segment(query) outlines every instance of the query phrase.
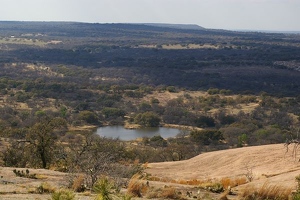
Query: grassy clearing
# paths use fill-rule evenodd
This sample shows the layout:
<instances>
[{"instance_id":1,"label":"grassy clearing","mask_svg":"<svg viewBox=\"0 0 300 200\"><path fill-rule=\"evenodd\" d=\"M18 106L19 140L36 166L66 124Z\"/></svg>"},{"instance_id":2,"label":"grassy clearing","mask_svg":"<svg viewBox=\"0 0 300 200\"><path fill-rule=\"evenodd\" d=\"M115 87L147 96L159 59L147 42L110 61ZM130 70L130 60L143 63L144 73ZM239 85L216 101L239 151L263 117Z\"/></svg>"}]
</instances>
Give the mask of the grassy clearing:
<instances>
[{"instance_id":1,"label":"grassy clearing","mask_svg":"<svg viewBox=\"0 0 300 200\"><path fill-rule=\"evenodd\" d=\"M193 43L185 45L181 44L171 44L155 45L151 44L147 45L139 45L140 48L158 48L170 50L175 50L192 49L216 49L225 48L218 45L206 44L194 44Z\"/></svg>"},{"instance_id":2,"label":"grassy clearing","mask_svg":"<svg viewBox=\"0 0 300 200\"><path fill-rule=\"evenodd\" d=\"M217 49L221 48L217 45L205 44L201 45L203 44L190 44L186 45L178 44L168 44L166 45L162 45L163 50L164 49L170 49L168 50L175 49L177 50L178 49Z\"/></svg>"},{"instance_id":3,"label":"grassy clearing","mask_svg":"<svg viewBox=\"0 0 300 200\"><path fill-rule=\"evenodd\" d=\"M0 44L11 44L28 45L33 45L42 47L46 45L47 43L40 40L33 39L19 38L0 38Z\"/></svg>"}]
</instances>

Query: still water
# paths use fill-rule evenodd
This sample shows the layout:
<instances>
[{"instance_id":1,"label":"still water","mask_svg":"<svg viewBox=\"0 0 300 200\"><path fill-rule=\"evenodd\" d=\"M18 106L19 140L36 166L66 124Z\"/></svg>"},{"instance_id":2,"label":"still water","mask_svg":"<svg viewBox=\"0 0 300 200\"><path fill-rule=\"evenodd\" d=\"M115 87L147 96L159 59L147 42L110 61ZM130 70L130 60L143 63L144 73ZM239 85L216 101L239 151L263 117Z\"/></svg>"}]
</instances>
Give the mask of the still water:
<instances>
[{"instance_id":1,"label":"still water","mask_svg":"<svg viewBox=\"0 0 300 200\"><path fill-rule=\"evenodd\" d=\"M107 126L103 127L99 127L96 133L100 135L101 136L111 138L118 138L125 141L133 140L137 138L141 138L146 137L151 138L151 137L159 135L164 138L174 137L181 132L179 129L173 128L158 127L152 128L131 129L126 129L122 126Z\"/></svg>"}]
</instances>

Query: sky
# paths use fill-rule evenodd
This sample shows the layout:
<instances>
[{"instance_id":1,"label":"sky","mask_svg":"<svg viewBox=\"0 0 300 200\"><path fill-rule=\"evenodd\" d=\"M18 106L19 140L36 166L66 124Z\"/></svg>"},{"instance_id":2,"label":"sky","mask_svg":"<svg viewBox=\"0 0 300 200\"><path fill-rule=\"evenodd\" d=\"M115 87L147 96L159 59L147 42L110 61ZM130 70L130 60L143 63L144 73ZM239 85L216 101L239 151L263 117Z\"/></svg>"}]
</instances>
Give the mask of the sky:
<instances>
[{"instance_id":1,"label":"sky","mask_svg":"<svg viewBox=\"0 0 300 200\"><path fill-rule=\"evenodd\" d=\"M0 0L1 5L0 10L0 21L71 21L97 23L161 23L184 24L196 24L206 28L236 30L258 30L281 31L300 31L300 0Z\"/></svg>"}]
</instances>

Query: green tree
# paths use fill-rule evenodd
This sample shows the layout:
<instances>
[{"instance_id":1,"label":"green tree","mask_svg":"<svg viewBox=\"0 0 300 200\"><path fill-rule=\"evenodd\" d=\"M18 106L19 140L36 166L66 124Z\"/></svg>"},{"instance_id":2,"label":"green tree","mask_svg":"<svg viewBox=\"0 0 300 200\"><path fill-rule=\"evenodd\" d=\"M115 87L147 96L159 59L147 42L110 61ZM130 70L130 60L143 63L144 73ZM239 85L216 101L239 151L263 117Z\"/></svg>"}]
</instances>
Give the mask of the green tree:
<instances>
[{"instance_id":1,"label":"green tree","mask_svg":"<svg viewBox=\"0 0 300 200\"><path fill-rule=\"evenodd\" d=\"M141 113L137 115L134 119L135 123L139 124L146 127L158 127L160 123L160 117L156 114L152 112L144 112L146 113Z\"/></svg>"},{"instance_id":2,"label":"green tree","mask_svg":"<svg viewBox=\"0 0 300 200\"><path fill-rule=\"evenodd\" d=\"M150 104L146 102L142 102L139 106L138 108L140 112L152 111L151 110L152 108Z\"/></svg>"},{"instance_id":3,"label":"green tree","mask_svg":"<svg viewBox=\"0 0 300 200\"><path fill-rule=\"evenodd\" d=\"M120 117L124 117L126 113L125 112L124 110L118 108L114 108L106 107L107 108L103 108L102 111L102 112L105 117L105 118L109 118L114 117L112 118Z\"/></svg>"},{"instance_id":4,"label":"green tree","mask_svg":"<svg viewBox=\"0 0 300 200\"><path fill-rule=\"evenodd\" d=\"M192 140L196 142L200 142L205 145L208 145L212 143L213 142L218 142L218 141L223 139L223 136L221 132L217 130L203 130L197 131L199 130L195 130L190 133L190 135Z\"/></svg>"},{"instance_id":5,"label":"green tree","mask_svg":"<svg viewBox=\"0 0 300 200\"><path fill-rule=\"evenodd\" d=\"M238 142L237 146L240 147L241 147L246 144L247 144L248 138L247 134L243 133L245 134L243 134L239 136L238 137Z\"/></svg>"},{"instance_id":6,"label":"green tree","mask_svg":"<svg viewBox=\"0 0 300 200\"><path fill-rule=\"evenodd\" d=\"M219 118L221 125L225 125L234 123L236 120L234 116L228 115L220 115Z\"/></svg>"},{"instance_id":7,"label":"green tree","mask_svg":"<svg viewBox=\"0 0 300 200\"><path fill-rule=\"evenodd\" d=\"M195 120L196 126L199 127L203 128L208 127L213 127L215 126L215 122L213 118L211 117L205 116L201 116Z\"/></svg>"},{"instance_id":8,"label":"green tree","mask_svg":"<svg viewBox=\"0 0 300 200\"><path fill-rule=\"evenodd\" d=\"M165 89L169 92L174 93L176 92L176 88L173 86L169 86Z\"/></svg>"},{"instance_id":9,"label":"green tree","mask_svg":"<svg viewBox=\"0 0 300 200\"><path fill-rule=\"evenodd\" d=\"M99 120L97 116L94 112L85 110L86 111L81 111L79 114L79 118L90 124L98 124L99 122Z\"/></svg>"},{"instance_id":10,"label":"green tree","mask_svg":"<svg viewBox=\"0 0 300 200\"><path fill-rule=\"evenodd\" d=\"M150 138L150 142L151 146L160 147L165 147L167 146L167 142L164 138L159 135L157 136L152 136L154 137Z\"/></svg>"},{"instance_id":11,"label":"green tree","mask_svg":"<svg viewBox=\"0 0 300 200\"><path fill-rule=\"evenodd\" d=\"M66 126L66 122L64 119L60 118L55 118L51 119L45 120L37 123L31 127L29 129L25 139L23 142L27 144L25 148L26 148L28 152L33 156L30 157L34 157L43 168L47 168L53 159L57 148L58 135L61 129L62 128Z\"/></svg>"}]
</instances>

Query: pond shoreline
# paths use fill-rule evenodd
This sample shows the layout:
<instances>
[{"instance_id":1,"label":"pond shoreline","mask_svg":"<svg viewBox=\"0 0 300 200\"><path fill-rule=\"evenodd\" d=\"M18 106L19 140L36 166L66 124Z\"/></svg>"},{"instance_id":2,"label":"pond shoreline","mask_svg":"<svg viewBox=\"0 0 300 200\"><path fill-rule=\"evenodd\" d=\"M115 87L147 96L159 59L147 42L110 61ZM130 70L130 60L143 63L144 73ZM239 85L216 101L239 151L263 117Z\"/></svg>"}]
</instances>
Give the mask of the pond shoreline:
<instances>
[{"instance_id":1,"label":"pond shoreline","mask_svg":"<svg viewBox=\"0 0 300 200\"><path fill-rule=\"evenodd\" d=\"M173 128L174 128L182 130L186 130L190 131L195 130L203 130L203 128L196 127L192 126L179 125L175 124L162 124L158 127ZM138 124L135 124L125 123L123 127L126 129L138 129L145 128Z\"/></svg>"},{"instance_id":2,"label":"pond shoreline","mask_svg":"<svg viewBox=\"0 0 300 200\"><path fill-rule=\"evenodd\" d=\"M136 129L127 129L123 126L118 125L120 126L104 126L97 128L96 133L97 134L103 137L113 138L117 138L121 140L128 141L135 140L138 138L145 138L143 137L151 138L155 136L160 136L166 139L169 138L176 137L184 132L187 132L182 129L177 128L165 127L144 127Z\"/></svg>"}]
</instances>

